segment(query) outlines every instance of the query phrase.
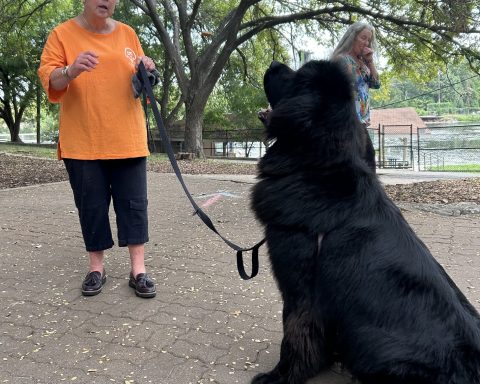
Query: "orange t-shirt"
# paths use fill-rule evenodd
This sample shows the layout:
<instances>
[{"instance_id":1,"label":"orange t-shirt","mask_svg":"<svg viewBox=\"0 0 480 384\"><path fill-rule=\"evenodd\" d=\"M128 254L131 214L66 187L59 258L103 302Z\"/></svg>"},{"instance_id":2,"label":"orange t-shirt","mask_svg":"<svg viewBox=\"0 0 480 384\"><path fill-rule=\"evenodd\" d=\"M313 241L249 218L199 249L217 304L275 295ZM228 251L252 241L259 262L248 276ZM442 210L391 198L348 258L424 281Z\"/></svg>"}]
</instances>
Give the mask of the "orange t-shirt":
<instances>
[{"instance_id":1,"label":"orange t-shirt","mask_svg":"<svg viewBox=\"0 0 480 384\"><path fill-rule=\"evenodd\" d=\"M60 103L60 113L58 159L67 158L86 160L141 157L149 155L145 119L140 99L134 99L131 79L135 71L135 59L144 54L137 36L133 29L127 25L117 22L114 31L108 34L97 34L83 29L72 19L59 25L50 33L44 48L38 73L42 84L51 102ZM72 63L80 53L88 50L93 51L98 55L99 64L90 72L84 71L63 90L58 91L50 87L50 76L53 70Z\"/></svg>"}]
</instances>

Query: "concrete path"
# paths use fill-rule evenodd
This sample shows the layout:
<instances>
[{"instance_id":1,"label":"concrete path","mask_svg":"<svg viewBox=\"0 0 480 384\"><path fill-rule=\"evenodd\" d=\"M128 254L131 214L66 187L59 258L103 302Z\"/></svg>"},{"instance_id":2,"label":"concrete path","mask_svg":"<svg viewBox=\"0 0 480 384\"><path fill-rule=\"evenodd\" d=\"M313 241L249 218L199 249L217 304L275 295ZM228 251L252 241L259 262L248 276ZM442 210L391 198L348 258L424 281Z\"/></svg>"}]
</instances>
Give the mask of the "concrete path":
<instances>
[{"instance_id":1,"label":"concrete path","mask_svg":"<svg viewBox=\"0 0 480 384\"><path fill-rule=\"evenodd\" d=\"M150 241L147 247L147 268L157 283L158 297L148 300L137 298L128 286L129 262L126 250L115 247L108 252L106 261L107 283L100 295L87 298L82 296L79 287L86 272L87 262L70 187L66 182L0 191L0 267L2 275L0 288L0 383L29 384L81 383L166 384L215 383L223 384L248 383L256 373L272 369L278 360L281 337L281 300L270 272L265 248L261 248L259 276L250 281L242 281L236 271L235 254L195 216L174 175L149 174ZM417 211L405 211L406 218L475 306L480 309L480 215L448 217ZM252 245L263 237L262 231L249 209L249 195L254 179L250 177L224 176L185 176L188 186L222 233L233 241L243 245ZM312 380L310 384L351 384L348 374L335 369Z\"/></svg>"}]
</instances>

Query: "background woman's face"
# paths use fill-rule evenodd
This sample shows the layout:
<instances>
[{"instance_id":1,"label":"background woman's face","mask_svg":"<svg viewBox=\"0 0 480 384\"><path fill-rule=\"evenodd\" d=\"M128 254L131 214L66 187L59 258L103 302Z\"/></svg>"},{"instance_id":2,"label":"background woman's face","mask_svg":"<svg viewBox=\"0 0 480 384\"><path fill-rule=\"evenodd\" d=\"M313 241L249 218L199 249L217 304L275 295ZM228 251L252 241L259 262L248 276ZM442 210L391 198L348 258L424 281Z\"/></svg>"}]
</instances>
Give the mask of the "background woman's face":
<instances>
[{"instance_id":1,"label":"background woman's face","mask_svg":"<svg viewBox=\"0 0 480 384\"><path fill-rule=\"evenodd\" d=\"M368 28L364 28L363 30L358 33L354 40L353 53L357 55L362 55L362 53L366 47L370 47L372 38L372 33Z\"/></svg>"}]
</instances>

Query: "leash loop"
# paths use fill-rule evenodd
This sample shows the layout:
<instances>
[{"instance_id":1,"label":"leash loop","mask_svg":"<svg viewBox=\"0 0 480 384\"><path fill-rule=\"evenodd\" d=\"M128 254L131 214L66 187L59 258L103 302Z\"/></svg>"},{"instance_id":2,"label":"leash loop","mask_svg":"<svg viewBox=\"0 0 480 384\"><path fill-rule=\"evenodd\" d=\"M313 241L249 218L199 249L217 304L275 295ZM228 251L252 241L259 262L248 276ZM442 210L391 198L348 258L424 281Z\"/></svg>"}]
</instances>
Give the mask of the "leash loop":
<instances>
[{"instance_id":1,"label":"leash loop","mask_svg":"<svg viewBox=\"0 0 480 384\"><path fill-rule=\"evenodd\" d=\"M150 105L165 149L173 169L186 195L194 209L194 213L214 232L231 248L237 252L237 267L240 277L245 280L249 280L258 274L259 266L258 255L260 246L264 244L266 240L265 238L253 246L247 248L243 248L228 240L218 232L213 223L206 213L199 207L191 195L184 181L173 151L172 147L162 120L147 72L141 60L138 66L143 86L142 90L146 96L150 99ZM252 251L252 271L250 275L247 274L244 267L243 252Z\"/></svg>"},{"instance_id":2,"label":"leash loop","mask_svg":"<svg viewBox=\"0 0 480 384\"><path fill-rule=\"evenodd\" d=\"M242 279L248 280L254 277L258 274L259 266L259 261L258 257L259 251L260 246L267 240L264 239L252 247L252 268L250 276L247 274L244 267L243 254L244 250L237 250L237 269Z\"/></svg>"}]
</instances>

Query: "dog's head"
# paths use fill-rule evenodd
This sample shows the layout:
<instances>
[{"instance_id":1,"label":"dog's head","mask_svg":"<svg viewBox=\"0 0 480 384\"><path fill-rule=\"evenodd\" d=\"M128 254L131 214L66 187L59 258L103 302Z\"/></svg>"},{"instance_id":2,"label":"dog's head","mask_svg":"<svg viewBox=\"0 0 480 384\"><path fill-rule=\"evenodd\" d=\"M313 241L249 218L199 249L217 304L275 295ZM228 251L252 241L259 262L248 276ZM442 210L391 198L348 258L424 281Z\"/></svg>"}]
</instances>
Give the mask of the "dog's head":
<instances>
[{"instance_id":1,"label":"dog's head","mask_svg":"<svg viewBox=\"0 0 480 384\"><path fill-rule=\"evenodd\" d=\"M265 73L264 78L264 89L268 100L272 108L275 108L282 100L302 95L314 95L320 98L327 96L329 97L329 103L335 102L346 103L352 99L352 90L350 81L342 69L337 63L329 61L310 61L296 71L277 61L273 61Z\"/></svg>"},{"instance_id":2,"label":"dog's head","mask_svg":"<svg viewBox=\"0 0 480 384\"><path fill-rule=\"evenodd\" d=\"M296 73L286 65L276 61L273 61L270 66L267 70L264 75L264 90L270 105L273 109L279 103L282 98L286 97L291 87L290 85Z\"/></svg>"},{"instance_id":3,"label":"dog's head","mask_svg":"<svg viewBox=\"0 0 480 384\"><path fill-rule=\"evenodd\" d=\"M300 144L328 145L341 142L344 147L348 146L348 138L360 131L358 119L356 115L351 80L338 63L327 61L310 61L296 71L281 63L274 61L267 70L264 76L264 89L272 110L266 122L267 132L268 137Z\"/></svg>"}]
</instances>

